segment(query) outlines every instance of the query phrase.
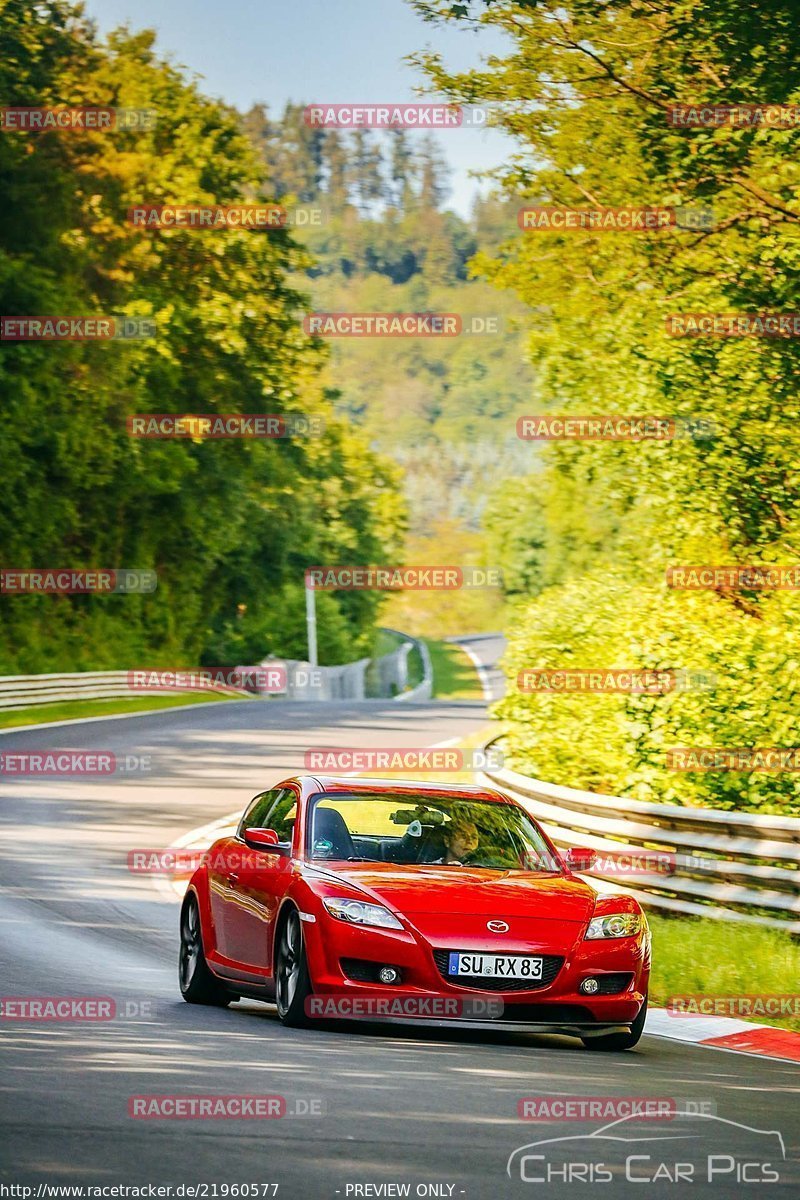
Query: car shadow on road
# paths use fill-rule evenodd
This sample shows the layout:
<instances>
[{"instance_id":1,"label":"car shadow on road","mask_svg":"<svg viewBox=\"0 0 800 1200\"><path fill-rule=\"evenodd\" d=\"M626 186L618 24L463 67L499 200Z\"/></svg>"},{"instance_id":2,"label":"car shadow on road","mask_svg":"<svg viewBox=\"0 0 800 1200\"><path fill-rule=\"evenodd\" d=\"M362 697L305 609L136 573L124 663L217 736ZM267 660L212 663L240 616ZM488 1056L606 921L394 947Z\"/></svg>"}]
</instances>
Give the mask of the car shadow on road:
<instances>
[{"instance_id":1,"label":"car shadow on road","mask_svg":"<svg viewBox=\"0 0 800 1200\"><path fill-rule=\"evenodd\" d=\"M296 1033L308 1034L321 1033L377 1041L421 1041L432 1044L455 1044L516 1047L530 1049L570 1050L585 1054L585 1049L575 1038L561 1034L543 1034L521 1029L492 1027L485 1023L441 1021L429 1020L416 1022L412 1020L394 1019L375 1021L364 1019L320 1019ZM280 1024L276 1008L272 1005L244 1001L236 1004L229 1010L248 1017Z\"/></svg>"}]
</instances>

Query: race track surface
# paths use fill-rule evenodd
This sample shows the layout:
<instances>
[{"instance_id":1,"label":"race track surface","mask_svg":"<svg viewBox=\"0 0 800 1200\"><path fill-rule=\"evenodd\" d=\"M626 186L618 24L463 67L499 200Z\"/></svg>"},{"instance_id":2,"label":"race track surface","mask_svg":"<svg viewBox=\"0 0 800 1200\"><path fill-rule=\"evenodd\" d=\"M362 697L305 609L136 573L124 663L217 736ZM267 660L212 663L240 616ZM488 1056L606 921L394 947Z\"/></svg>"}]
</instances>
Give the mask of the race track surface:
<instances>
[{"instance_id":1,"label":"race track surface","mask_svg":"<svg viewBox=\"0 0 800 1200\"><path fill-rule=\"evenodd\" d=\"M591 1181L522 1182L518 1165L506 1175L508 1155L528 1142L593 1132L604 1121L540 1124L518 1118L518 1100L535 1096L668 1097L716 1108L718 1120L704 1123L714 1155L733 1154L747 1140L780 1171L780 1183L748 1183L733 1170L709 1186L660 1178L645 1188L626 1180L617 1142L611 1182L594 1177L595 1196L800 1196L800 1074L796 1065L700 1048L647 1035L634 1053L590 1054L572 1039L486 1029L353 1024L294 1031L281 1028L272 1007L244 1001L225 1011L188 1006L180 998L176 980L177 900L150 877L129 872L126 855L134 848L165 847L190 830L242 808L252 795L300 769L308 746L426 746L478 732L487 720L483 702L306 704L265 701L207 707L2 735L0 751L65 747L153 757L150 772L106 779L5 778L0 793L0 996L111 996L122 1014L110 1022L70 1023L0 1020L1 1182L38 1185L169 1184L209 1184L278 1184L279 1200L402 1195L470 1198L584 1195ZM127 1115L130 1095L152 1094L276 1094L317 1114L271 1120L134 1120ZM686 1157L685 1143L644 1141L635 1145L640 1176ZM476 639L471 646L482 662L493 663L500 649L499 639ZM739 1125L780 1132L787 1160L777 1161L776 1138L742 1132ZM522 1174L538 1177L540 1160L531 1158ZM671 1123L659 1123L658 1137L669 1135Z\"/></svg>"}]
</instances>

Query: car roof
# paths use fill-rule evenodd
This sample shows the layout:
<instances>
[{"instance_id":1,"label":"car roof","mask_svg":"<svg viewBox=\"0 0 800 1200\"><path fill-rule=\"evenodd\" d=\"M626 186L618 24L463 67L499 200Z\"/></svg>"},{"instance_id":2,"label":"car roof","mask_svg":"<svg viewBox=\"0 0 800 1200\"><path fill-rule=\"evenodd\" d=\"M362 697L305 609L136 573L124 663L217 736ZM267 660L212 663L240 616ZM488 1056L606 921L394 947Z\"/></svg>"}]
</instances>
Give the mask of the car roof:
<instances>
[{"instance_id":1,"label":"car roof","mask_svg":"<svg viewBox=\"0 0 800 1200\"><path fill-rule=\"evenodd\" d=\"M315 775L298 777L306 796L318 791L336 794L346 794L429 795L433 800L436 796L486 800L490 802L513 803L507 796L492 790L469 784L399 778L391 779Z\"/></svg>"}]
</instances>

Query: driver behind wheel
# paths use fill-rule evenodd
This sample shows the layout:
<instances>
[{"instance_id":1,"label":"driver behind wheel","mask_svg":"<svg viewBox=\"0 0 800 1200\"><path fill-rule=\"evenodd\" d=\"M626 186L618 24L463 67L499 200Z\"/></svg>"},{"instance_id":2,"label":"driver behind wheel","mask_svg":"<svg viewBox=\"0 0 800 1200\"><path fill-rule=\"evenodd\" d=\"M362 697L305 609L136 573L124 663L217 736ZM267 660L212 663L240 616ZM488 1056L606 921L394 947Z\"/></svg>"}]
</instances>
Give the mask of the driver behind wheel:
<instances>
[{"instance_id":1,"label":"driver behind wheel","mask_svg":"<svg viewBox=\"0 0 800 1200\"><path fill-rule=\"evenodd\" d=\"M446 849L442 858L436 859L432 863L463 865L463 860L477 849L479 842L479 836L477 828L474 823L463 819L454 818L441 830Z\"/></svg>"}]
</instances>

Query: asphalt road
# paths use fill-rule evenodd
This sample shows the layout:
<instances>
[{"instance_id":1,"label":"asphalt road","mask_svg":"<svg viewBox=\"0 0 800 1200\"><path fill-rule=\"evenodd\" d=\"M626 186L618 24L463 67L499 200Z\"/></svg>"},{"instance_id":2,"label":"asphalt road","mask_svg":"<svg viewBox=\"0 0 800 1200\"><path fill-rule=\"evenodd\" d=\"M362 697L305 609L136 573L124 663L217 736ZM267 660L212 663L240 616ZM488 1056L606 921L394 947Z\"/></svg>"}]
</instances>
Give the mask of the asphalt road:
<instances>
[{"instance_id":1,"label":"asphalt road","mask_svg":"<svg viewBox=\"0 0 800 1200\"><path fill-rule=\"evenodd\" d=\"M112 1021L85 1023L0 1019L0 1185L43 1185L173 1185L208 1184L207 1196L237 1195L221 1186L278 1184L279 1199L419 1195L469 1198L582 1195L590 1183L611 1198L641 1195L641 1183L625 1182L625 1155L639 1156L628 1172L651 1180L647 1197L800 1195L800 1077L796 1066L645 1036L636 1051L615 1055L589 1053L573 1040L491 1029L356 1025L289 1031L279 1025L273 1007L244 1001L225 1012L184 1005L176 985L177 901L149 878L127 871L130 849L167 846L185 832L241 808L252 795L300 768L303 750L313 745L426 746L479 731L486 720L483 703L303 705L269 701L224 705L2 735L0 749L95 749L151 758L150 771L105 779L6 778L0 793L0 996L111 996L120 1014ZM518 1156L509 1177L506 1164L515 1149L538 1140L590 1134L604 1121L539 1124L517 1117L521 1097L671 1097L717 1116L616 1127L626 1142L571 1142L535 1148L522 1166L523 1177L551 1182L522 1182ZM274 1120L137 1120L128 1116L129 1096L281 1094L291 1110L312 1110ZM483 639L471 645L482 662L494 662L500 642ZM716 1155L717 1183L705 1186L706 1152ZM780 1182L745 1182L777 1169ZM780 1133L749 1133L740 1126ZM685 1164L675 1183L675 1163Z\"/></svg>"}]
</instances>

